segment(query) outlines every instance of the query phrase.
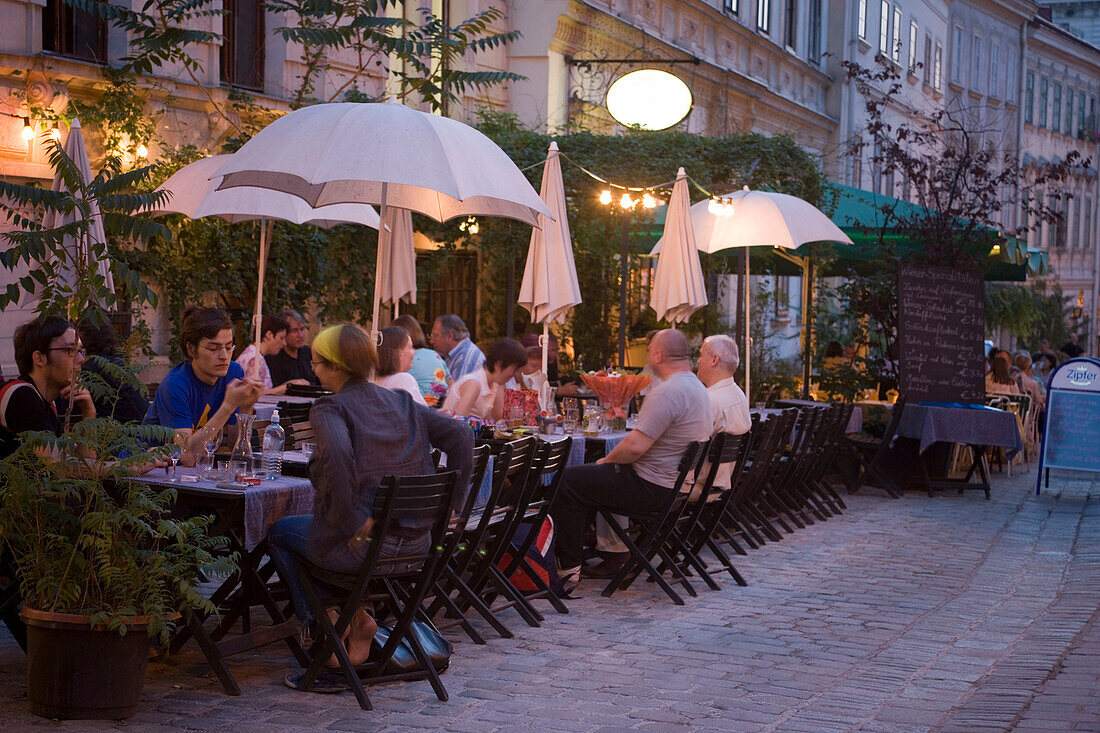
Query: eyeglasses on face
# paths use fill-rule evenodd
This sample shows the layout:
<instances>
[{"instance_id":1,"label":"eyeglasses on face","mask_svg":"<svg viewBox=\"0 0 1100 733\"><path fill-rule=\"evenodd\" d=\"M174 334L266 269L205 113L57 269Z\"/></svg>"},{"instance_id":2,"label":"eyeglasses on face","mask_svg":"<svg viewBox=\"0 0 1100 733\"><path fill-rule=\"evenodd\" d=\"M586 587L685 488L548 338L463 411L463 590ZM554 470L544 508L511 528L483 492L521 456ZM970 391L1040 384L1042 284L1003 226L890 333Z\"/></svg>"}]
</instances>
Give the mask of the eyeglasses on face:
<instances>
[{"instance_id":1,"label":"eyeglasses on face","mask_svg":"<svg viewBox=\"0 0 1100 733\"><path fill-rule=\"evenodd\" d=\"M310 365L315 372L318 366L324 366L328 367L330 362L324 361L319 361L313 360Z\"/></svg>"},{"instance_id":2,"label":"eyeglasses on face","mask_svg":"<svg viewBox=\"0 0 1100 733\"><path fill-rule=\"evenodd\" d=\"M83 357L87 355L87 351L83 346L72 346L49 347L48 351L63 351L70 357L79 354L79 356Z\"/></svg>"},{"instance_id":3,"label":"eyeglasses on face","mask_svg":"<svg viewBox=\"0 0 1100 733\"><path fill-rule=\"evenodd\" d=\"M231 355L234 350L234 346L232 343L228 344L216 344L201 345L202 349L213 355L222 352Z\"/></svg>"}]
</instances>

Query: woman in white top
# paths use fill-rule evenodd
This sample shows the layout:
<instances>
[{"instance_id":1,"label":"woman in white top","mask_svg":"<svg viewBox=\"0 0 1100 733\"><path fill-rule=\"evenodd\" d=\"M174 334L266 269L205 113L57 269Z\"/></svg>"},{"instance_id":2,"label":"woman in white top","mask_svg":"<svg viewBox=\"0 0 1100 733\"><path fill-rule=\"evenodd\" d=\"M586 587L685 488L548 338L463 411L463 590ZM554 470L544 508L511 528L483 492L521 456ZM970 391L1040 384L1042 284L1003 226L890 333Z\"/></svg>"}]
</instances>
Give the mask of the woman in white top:
<instances>
[{"instance_id":1,"label":"woman in white top","mask_svg":"<svg viewBox=\"0 0 1100 733\"><path fill-rule=\"evenodd\" d=\"M528 365L527 352L516 339L505 338L497 341L487 351L483 368L477 369L463 376L452 385L442 408L451 414L497 420L503 419L503 402L504 386L518 370Z\"/></svg>"},{"instance_id":2,"label":"woman in white top","mask_svg":"<svg viewBox=\"0 0 1100 733\"><path fill-rule=\"evenodd\" d=\"M406 391L417 404L427 406L416 380L408 371L412 363L415 352L409 333L403 328L391 326L381 330L382 341L377 350L379 362L379 368L373 383L379 386L394 391Z\"/></svg>"}]
</instances>

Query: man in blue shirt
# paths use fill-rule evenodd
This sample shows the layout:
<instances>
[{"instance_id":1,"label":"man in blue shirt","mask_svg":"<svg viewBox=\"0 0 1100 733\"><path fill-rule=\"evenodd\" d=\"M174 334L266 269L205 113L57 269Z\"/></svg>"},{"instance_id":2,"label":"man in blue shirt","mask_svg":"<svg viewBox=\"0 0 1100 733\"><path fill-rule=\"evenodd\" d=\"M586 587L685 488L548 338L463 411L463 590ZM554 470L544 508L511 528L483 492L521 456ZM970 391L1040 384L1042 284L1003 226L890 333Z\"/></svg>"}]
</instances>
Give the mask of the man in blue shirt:
<instances>
[{"instance_id":1,"label":"man in blue shirt","mask_svg":"<svg viewBox=\"0 0 1100 733\"><path fill-rule=\"evenodd\" d=\"M144 424L157 424L172 428L187 439L180 463L191 466L202 450L205 434L236 423L236 413L241 409L250 409L263 391L262 382L246 379L242 368L232 360L233 344L232 322L224 311L212 308L191 307L184 313L181 343L185 360L172 369L158 388L154 399L144 420Z\"/></svg>"},{"instance_id":2,"label":"man in blue shirt","mask_svg":"<svg viewBox=\"0 0 1100 733\"><path fill-rule=\"evenodd\" d=\"M452 381L456 381L464 375L482 367L485 361L485 354L470 340L468 330L461 318L454 314L442 315L434 321L431 333L431 346L445 358Z\"/></svg>"}]
</instances>

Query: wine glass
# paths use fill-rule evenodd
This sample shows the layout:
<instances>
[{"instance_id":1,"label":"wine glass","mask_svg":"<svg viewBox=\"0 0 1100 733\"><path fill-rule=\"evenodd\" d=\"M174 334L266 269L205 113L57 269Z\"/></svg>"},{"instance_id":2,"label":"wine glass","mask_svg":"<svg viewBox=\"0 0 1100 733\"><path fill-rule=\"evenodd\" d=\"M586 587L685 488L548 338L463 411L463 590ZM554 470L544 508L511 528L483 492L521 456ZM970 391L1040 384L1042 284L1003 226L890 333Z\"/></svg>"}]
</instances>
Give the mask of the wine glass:
<instances>
[{"instance_id":1,"label":"wine glass","mask_svg":"<svg viewBox=\"0 0 1100 733\"><path fill-rule=\"evenodd\" d=\"M171 475L170 482L174 483L178 482L177 467L178 462L182 455L184 444L186 440L185 435L177 434L171 444L168 444L168 454L171 461Z\"/></svg>"},{"instance_id":2,"label":"wine glass","mask_svg":"<svg viewBox=\"0 0 1100 733\"><path fill-rule=\"evenodd\" d=\"M214 429L210 426L203 427L203 445L205 453L204 465L205 473L211 473L214 469L214 455L218 447L221 445L223 437L223 429Z\"/></svg>"}]
</instances>

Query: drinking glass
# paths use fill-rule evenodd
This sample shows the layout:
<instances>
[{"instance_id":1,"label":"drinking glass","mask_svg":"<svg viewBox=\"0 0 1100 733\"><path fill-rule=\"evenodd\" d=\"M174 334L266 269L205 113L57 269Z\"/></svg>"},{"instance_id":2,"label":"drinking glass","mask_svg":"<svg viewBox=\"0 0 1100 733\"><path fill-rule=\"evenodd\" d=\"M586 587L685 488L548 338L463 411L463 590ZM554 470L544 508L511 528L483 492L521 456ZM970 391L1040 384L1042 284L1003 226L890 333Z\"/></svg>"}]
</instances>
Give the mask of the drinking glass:
<instances>
[{"instance_id":1,"label":"drinking glass","mask_svg":"<svg viewBox=\"0 0 1100 733\"><path fill-rule=\"evenodd\" d=\"M301 449L307 460L308 461L311 457L315 449L315 443L311 442L303 442L301 445Z\"/></svg>"},{"instance_id":2,"label":"drinking glass","mask_svg":"<svg viewBox=\"0 0 1100 733\"><path fill-rule=\"evenodd\" d=\"M168 445L169 457L171 461L171 474L170 483L174 483L178 482L179 478L177 474L178 461L182 455L183 449L183 445L186 440L185 436L180 435L176 435L172 443Z\"/></svg>"},{"instance_id":3,"label":"drinking glass","mask_svg":"<svg viewBox=\"0 0 1100 733\"><path fill-rule=\"evenodd\" d=\"M223 432L220 428L216 430L209 426L203 427L203 444L205 455L201 466L200 475L209 478L214 471L214 456L217 449L221 444L222 440Z\"/></svg>"}]
</instances>

